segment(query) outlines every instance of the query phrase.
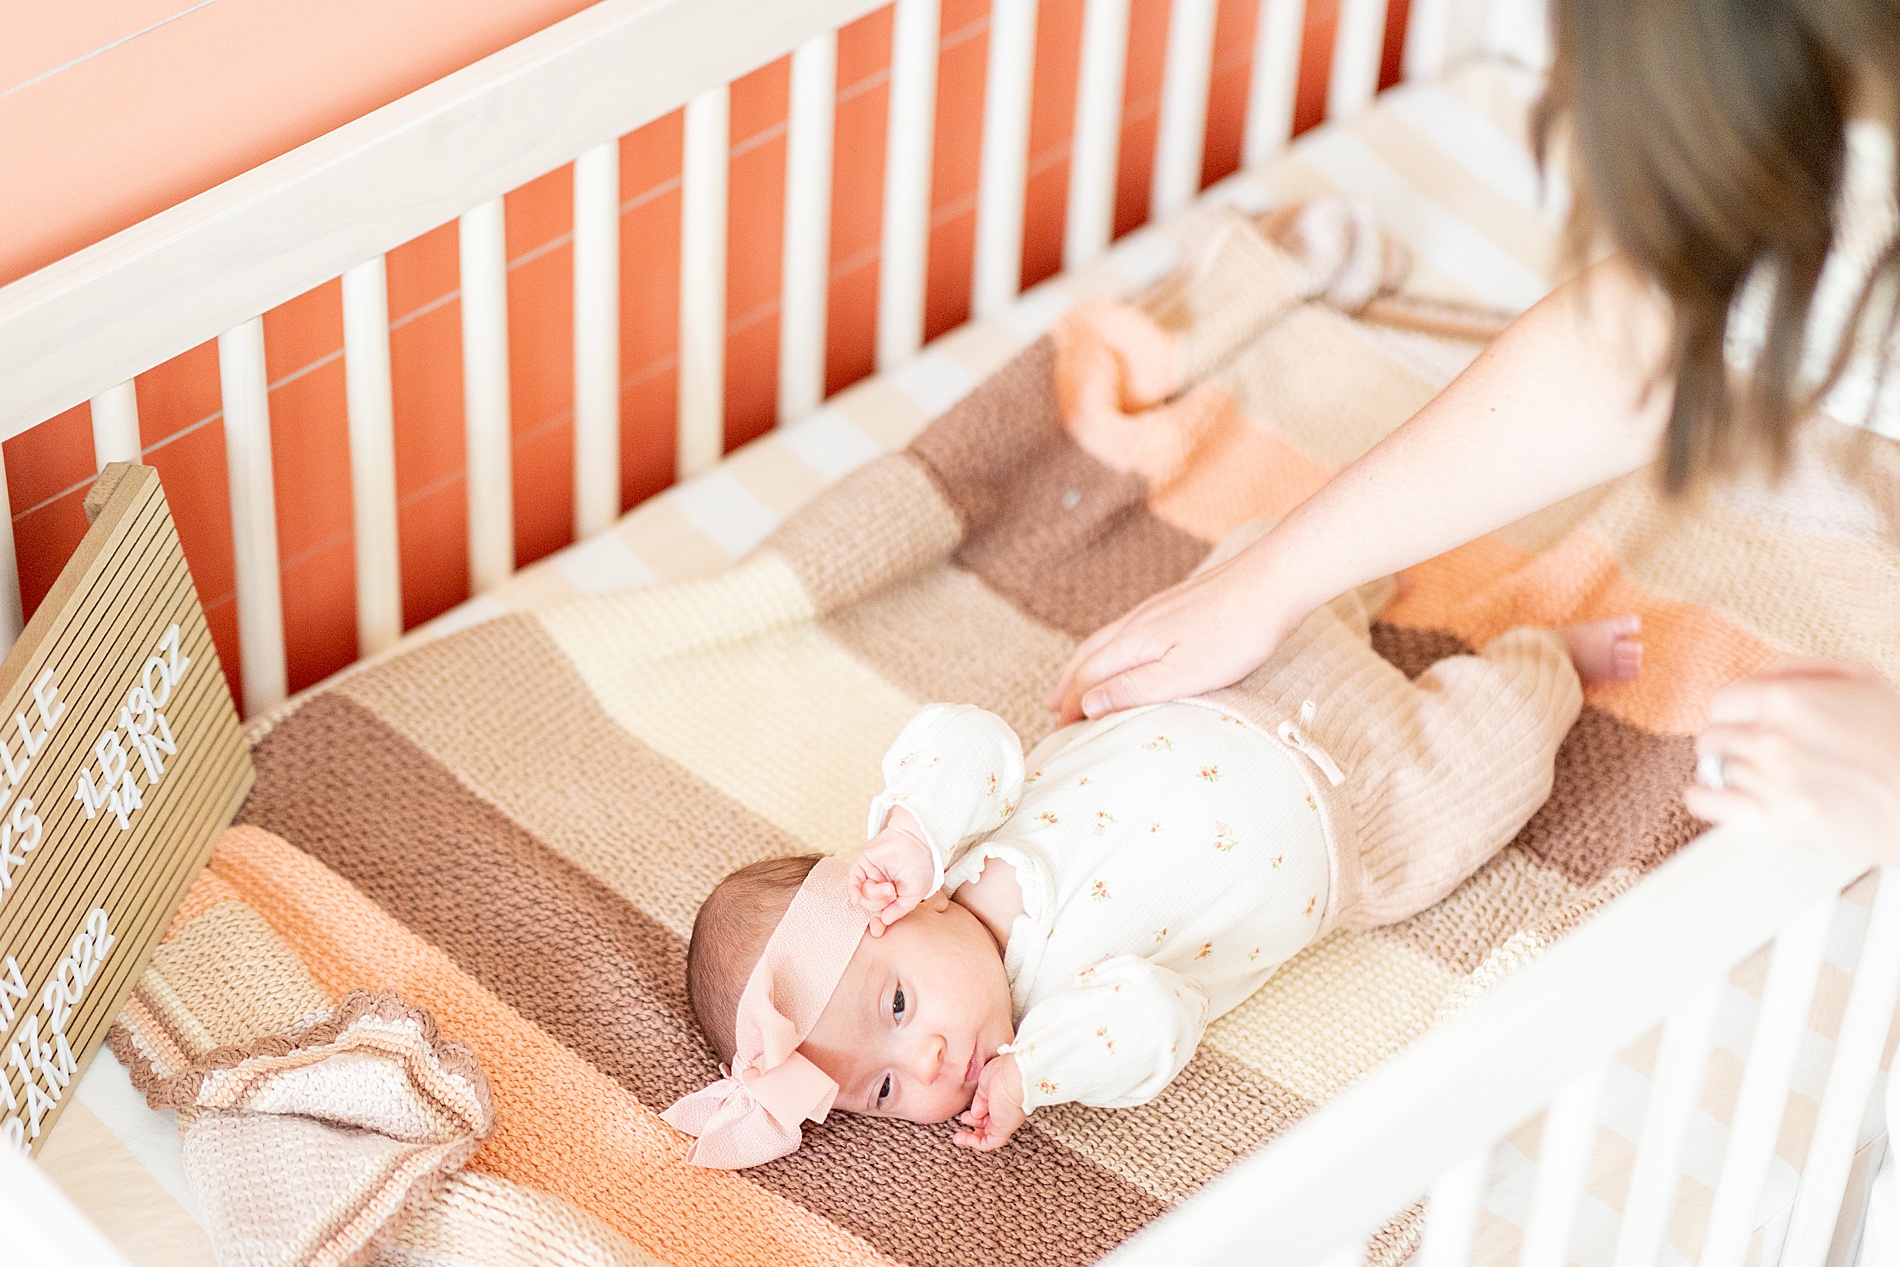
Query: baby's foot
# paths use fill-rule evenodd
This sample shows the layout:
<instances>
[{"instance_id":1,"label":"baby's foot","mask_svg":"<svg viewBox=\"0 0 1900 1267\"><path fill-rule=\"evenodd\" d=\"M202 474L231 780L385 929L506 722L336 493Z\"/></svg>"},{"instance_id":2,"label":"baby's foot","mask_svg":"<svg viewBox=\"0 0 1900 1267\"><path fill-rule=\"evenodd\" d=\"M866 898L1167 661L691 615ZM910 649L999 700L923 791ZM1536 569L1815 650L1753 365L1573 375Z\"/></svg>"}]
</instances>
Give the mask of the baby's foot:
<instances>
[{"instance_id":1,"label":"baby's foot","mask_svg":"<svg viewBox=\"0 0 1900 1267\"><path fill-rule=\"evenodd\" d=\"M1559 628L1555 631L1564 641L1569 655L1579 675L1586 683L1599 681L1618 682L1634 680L1641 671L1643 645L1640 637L1641 617L1631 614L1596 622Z\"/></svg>"}]
</instances>

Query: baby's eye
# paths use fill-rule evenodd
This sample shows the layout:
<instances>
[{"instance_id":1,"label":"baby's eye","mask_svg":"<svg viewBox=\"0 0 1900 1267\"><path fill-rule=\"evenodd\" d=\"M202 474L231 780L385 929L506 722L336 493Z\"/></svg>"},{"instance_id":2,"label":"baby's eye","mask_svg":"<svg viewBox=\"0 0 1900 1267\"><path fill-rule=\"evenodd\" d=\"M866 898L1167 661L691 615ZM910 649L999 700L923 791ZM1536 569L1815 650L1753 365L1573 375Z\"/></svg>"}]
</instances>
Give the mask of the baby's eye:
<instances>
[{"instance_id":1,"label":"baby's eye","mask_svg":"<svg viewBox=\"0 0 1900 1267\"><path fill-rule=\"evenodd\" d=\"M877 1098L877 1107L882 1108L892 1089L892 1078L887 1074L881 1083Z\"/></svg>"},{"instance_id":2,"label":"baby's eye","mask_svg":"<svg viewBox=\"0 0 1900 1267\"><path fill-rule=\"evenodd\" d=\"M895 989L892 1006L893 1021L902 1021L907 1005L905 993L901 986Z\"/></svg>"}]
</instances>

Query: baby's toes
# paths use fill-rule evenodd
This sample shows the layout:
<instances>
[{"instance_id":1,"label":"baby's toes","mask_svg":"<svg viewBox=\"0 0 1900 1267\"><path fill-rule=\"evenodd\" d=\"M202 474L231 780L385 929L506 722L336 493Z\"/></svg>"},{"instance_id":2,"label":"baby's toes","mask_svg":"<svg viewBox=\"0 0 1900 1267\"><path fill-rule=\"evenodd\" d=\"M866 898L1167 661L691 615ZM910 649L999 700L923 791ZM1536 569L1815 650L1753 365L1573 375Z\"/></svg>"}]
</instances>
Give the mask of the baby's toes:
<instances>
[{"instance_id":1,"label":"baby's toes","mask_svg":"<svg viewBox=\"0 0 1900 1267\"><path fill-rule=\"evenodd\" d=\"M1632 681L1640 675L1643 659L1643 644L1640 639L1632 637L1618 638L1612 648L1611 667L1611 681Z\"/></svg>"}]
</instances>

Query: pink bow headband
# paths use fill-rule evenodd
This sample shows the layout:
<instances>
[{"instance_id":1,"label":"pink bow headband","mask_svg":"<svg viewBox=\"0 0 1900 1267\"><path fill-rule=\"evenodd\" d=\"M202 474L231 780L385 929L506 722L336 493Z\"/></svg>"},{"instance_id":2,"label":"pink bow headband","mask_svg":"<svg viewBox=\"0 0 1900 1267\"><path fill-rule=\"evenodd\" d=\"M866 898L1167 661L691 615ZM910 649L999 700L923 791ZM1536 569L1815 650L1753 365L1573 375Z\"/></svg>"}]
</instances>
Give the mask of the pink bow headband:
<instances>
[{"instance_id":1,"label":"pink bow headband","mask_svg":"<svg viewBox=\"0 0 1900 1267\"><path fill-rule=\"evenodd\" d=\"M846 882L852 864L846 859L827 856L813 867L768 941L744 988L737 1010L734 1059L729 1074L676 1102L660 1115L664 1121L698 1138L686 1156L689 1164L734 1169L758 1165L793 1152L800 1144L802 1121L823 1122L840 1088L797 1049L821 1016L859 944L870 918L847 898Z\"/></svg>"}]
</instances>

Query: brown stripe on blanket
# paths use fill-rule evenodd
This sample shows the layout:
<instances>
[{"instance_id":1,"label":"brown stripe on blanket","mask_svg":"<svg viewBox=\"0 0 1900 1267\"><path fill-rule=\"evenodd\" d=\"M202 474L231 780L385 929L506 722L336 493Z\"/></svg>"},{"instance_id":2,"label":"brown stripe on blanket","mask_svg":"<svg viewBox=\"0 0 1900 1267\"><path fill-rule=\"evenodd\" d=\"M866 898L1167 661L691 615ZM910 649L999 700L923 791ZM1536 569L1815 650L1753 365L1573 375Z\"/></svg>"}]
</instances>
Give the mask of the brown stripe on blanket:
<instances>
[{"instance_id":1,"label":"brown stripe on blanket","mask_svg":"<svg viewBox=\"0 0 1900 1267\"><path fill-rule=\"evenodd\" d=\"M1148 484L1137 476L1115 472L1081 450L1063 427L1055 388L1053 343L1045 337L1032 345L913 440L910 450L933 470L965 525L965 540L955 559L1026 613L1077 638L1085 636L1150 594L1183 578L1207 552L1208 544L1156 518L1147 508Z\"/></svg>"},{"instance_id":2,"label":"brown stripe on blanket","mask_svg":"<svg viewBox=\"0 0 1900 1267\"><path fill-rule=\"evenodd\" d=\"M1695 760L1691 736L1653 734L1587 705L1557 754L1554 792L1514 842L1539 863L1558 869L1575 884L1590 885L1616 867L1652 868L1704 830L1683 806L1681 792L1692 780Z\"/></svg>"},{"instance_id":3,"label":"brown stripe on blanket","mask_svg":"<svg viewBox=\"0 0 1900 1267\"><path fill-rule=\"evenodd\" d=\"M1410 678L1415 679L1435 662L1451 656L1471 653L1474 649L1456 634L1434 629L1420 629L1390 624L1375 620L1371 627L1371 643L1375 651Z\"/></svg>"},{"instance_id":4,"label":"brown stripe on blanket","mask_svg":"<svg viewBox=\"0 0 1900 1267\"><path fill-rule=\"evenodd\" d=\"M856 602L949 556L963 536L959 517L922 461L908 452L882 456L844 478L832 490L795 513L759 547L784 557L805 589L816 612L823 614Z\"/></svg>"},{"instance_id":5,"label":"brown stripe on blanket","mask_svg":"<svg viewBox=\"0 0 1900 1267\"><path fill-rule=\"evenodd\" d=\"M1055 352L1052 340L1044 336L1017 355L911 440L908 450L940 481L945 497L968 531L985 525L1002 510L1009 484L1018 471L1036 461L1042 450L1064 437L1064 430L1055 385Z\"/></svg>"},{"instance_id":6,"label":"brown stripe on blanket","mask_svg":"<svg viewBox=\"0 0 1900 1267\"><path fill-rule=\"evenodd\" d=\"M327 696L314 700L273 731L253 753L261 778L241 818L283 836L341 874L533 1022L657 1109L714 1075L714 1060L690 1021L684 992L684 941L540 843L456 782L446 770L354 702ZM1003 1153L975 1157L951 1146L948 1129L841 1116L816 1129L798 1155L747 1173L756 1181L901 1258L932 1263L1038 1263L1090 1261L1161 1212L1161 1202L1052 1141L1028 1132Z\"/></svg>"},{"instance_id":7,"label":"brown stripe on blanket","mask_svg":"<svg viewBox=\"0 0 1900 1267\"><path fill-rule=\"evenodd\" d=\"M879 594L821 619L821 627L855 656L916 700L978 704L1005 718L1028 749L1055 728L1056 716L1044 707L1043 698L1075 646L1074 640L1031 619L969 572L948 564L927 570Z\"/></svg>"},{"instance_id":8,"label":"brown stripe on blanket","mask_svg":"<svg viewBox=\"0 0 1900 1267\"><path fill-rule=\"evenodd\" d=\"M340 684L337 692L364 706L545 844L677 933L686 935L700 903L724 875L760 858L804 852L799 842L654 750L612 720L540 623L530 616L512 615L482 623L453 637L438 640ZM535 707L514 710L505 729L471 729L467 716L441 701L479 699L493 682L496 664L534 685Z\"/></svg>"}]
</instances>

